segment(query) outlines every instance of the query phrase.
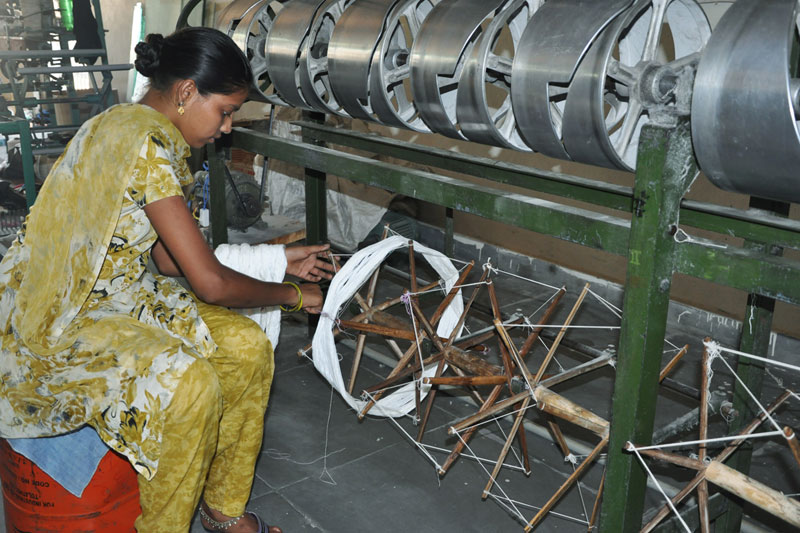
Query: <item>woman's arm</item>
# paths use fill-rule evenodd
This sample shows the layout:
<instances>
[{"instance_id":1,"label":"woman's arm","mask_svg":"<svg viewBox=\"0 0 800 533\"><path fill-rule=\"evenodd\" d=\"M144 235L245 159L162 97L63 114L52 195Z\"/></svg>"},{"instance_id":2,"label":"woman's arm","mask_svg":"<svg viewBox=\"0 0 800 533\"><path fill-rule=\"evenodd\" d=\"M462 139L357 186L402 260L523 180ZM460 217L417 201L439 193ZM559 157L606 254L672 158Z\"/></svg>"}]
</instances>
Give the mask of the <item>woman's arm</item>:
<instances>
[{"instance_id":1,"label":"woman's arm","mask_svg":"<svg viewBox=\"0 0 800 533\"><path fill-rule=\"evenodd\" d=\"M177 264L171 256L166 248L160 240L157 240L151 251L151 257L159 271L162 275L175 277L184 275Z\"/></svg>"},{"instance_id":2,"label":"woman's arm","mask_svg":"<svg viewBox=\"0 0 800 533\"><path fill-rule=\"evenodd\" d=\"M298 300L298 295L292 286L279 283L262 282L231 269L221 264L211 251L181 197L174 196L158 200L145 206L144 210L158 235L163 249L153 249L153 257L160 269L162 260L172 259L164 264L169 276L170 263L185 277L195 293L203 301L212 304L244 308L277 305L294 306ZM320 288L313 284L302 284L301 288L303 295L303 308L310 312L320 312L322 305L322 294Z\"/></svg>"}]
</instances>

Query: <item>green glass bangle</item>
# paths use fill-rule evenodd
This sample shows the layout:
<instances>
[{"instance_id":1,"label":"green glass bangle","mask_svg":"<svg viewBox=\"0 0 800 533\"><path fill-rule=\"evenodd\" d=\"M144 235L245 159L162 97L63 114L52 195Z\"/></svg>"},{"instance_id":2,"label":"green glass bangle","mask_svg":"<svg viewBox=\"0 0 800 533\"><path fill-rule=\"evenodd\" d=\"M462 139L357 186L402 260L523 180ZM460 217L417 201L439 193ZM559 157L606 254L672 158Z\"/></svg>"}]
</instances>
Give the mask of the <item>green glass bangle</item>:
<instances>
[{"instance_id":1,"label":"green glass bangle","mask_svg":"<svg viewBox=\"0 0 800 533\"><path fill-rule=\"evenodd\" d=\"M290 281L284 281L283 284L289 285L293 287L297 292L298 298L298 302L294 307L288 308L283 305L280 306L280 309L287 312L294 312L298 311L302 309L303 300L303 296L302 292L300 288L297 284Z\"/></svg>"}]
</instances>

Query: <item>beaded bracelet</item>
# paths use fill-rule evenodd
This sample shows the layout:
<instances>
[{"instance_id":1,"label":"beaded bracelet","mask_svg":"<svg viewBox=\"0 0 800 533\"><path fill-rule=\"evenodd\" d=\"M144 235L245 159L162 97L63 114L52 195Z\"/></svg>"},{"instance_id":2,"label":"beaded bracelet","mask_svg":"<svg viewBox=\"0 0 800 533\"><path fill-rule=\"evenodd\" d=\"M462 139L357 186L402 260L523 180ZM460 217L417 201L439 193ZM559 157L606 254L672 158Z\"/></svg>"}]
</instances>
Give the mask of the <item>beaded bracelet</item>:
<instances>
[{"instance_id":1,"label":"beaded bracelet","mask_svg":"<svg viewBox=\"0 0 800 533\"><path fill-rule=\"evenodd\" d=\"M290 312L294 312L298 311L302 308L303 300L303 296L302 292L300 288L297 284L290 281L284 281L283 284L289 285L293 287L297 292L298 298L298 302L294 307L288 308L282 305L280 307L283 311Z\"/></svg>"}]
</instances>

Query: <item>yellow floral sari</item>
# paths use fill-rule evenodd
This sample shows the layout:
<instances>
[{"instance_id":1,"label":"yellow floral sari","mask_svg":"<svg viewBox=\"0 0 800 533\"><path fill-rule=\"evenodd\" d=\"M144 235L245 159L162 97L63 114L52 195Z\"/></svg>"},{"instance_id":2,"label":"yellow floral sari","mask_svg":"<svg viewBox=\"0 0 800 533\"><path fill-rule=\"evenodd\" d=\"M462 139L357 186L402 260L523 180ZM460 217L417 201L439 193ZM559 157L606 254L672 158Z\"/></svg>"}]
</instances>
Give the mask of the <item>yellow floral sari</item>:
<instances>
[{"instance_id":1,"label":"yellow floral sari","mask_svg":"<svg viewBox=\"0 0 800 533\"><path fill-rule=\"evenodd\" d=\"M50 172L28 219L0 265L0 436L8 438L49 436L70 431L90 423L106 443L129 458L140 473L149 478L157 468L164 414L183 371L198 357L207 357L217 348L199 314L193 295L172 279L152 274L146 267L156 235L141 207L162 198L183 194L181 187L192 181L185 159L190 151L178 130L166 117L145 105L121 104L87 121Z\"/></svg>"}]
</instances>

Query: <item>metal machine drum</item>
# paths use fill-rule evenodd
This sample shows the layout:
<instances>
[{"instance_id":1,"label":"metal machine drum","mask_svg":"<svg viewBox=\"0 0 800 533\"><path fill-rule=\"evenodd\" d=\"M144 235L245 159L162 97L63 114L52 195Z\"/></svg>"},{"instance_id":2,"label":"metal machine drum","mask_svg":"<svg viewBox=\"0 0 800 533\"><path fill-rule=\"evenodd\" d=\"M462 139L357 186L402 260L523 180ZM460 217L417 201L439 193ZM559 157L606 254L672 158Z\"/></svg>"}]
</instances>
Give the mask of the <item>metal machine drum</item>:
<instances>
[{"instance_id":1,"label":"metal machine drum","mask_svg":"<svg viewBox=\"0 0 800 533\"><path fill-rule=\"evenodd\" d=\"M526 144L534 150L556 158L570 159L562 140L562 116L569 86L575 72L588 49L601 30L632 4L633 0L610 0L601 2L594 0L549 0L532 17L522 36L512 64L512 76L511 99L517 125Z\"/></svg>"},{"instance_id":2,"label":"metal machine drum","mask_svg":"<svg viewBox=\"0 0 800 533\"><path fill-rule=\"evenodd\" d=\"M710 25L701 7L693 0L641 0L618 17L602 31L582 60L569 87L563 115L562 134L565 148L571 159L584 163L626 170L635 169L640 129L649 121L650 108L658 109L673 103L670 92L675 89L667 84L666 94L652 88L666 76L673 77L685 64L696 62L711 33ZM659 69L664 64L670 68Z\"/></svg>"},{"instance_id":3,"label":"metal machine drum","mask_svg":"<svg viewBox=\"0 0 800 533\"><path fill-rule=\"evenodd\" d=\"M303 97L298 80L298 63L302 50L318 11L332 0L291 0L281 10L273 21L271 30L267 37L265 58L269 67L269 73L276 90L283 101L294 107L309 109L314 109Z\"/></svg>"},{"instance_id":4,"label":"metal machine drum","mask_svg":"<svg viewBox=\"0 0 800 533\"><path fill-rule=\"evenodd\" d=\"M386 29L387 19L399 0L360 0L349 6L341 16L333 29L328 48L328 69L331 88L343 110L352 117L368 120L375 120L370 102L370 76L378 75L372 67L373 56Z\"/></svg>"},{"instance_id":5,"label":"metal machine drum","mask_svg":"<svg viewBox=\"0 0 800 533\"><path fill-rule=\"evenodd\" d=\"M269 66L266 54L266 47L267 37L277 14L284 4L277 0L235 0L218 15L215 27L229 35L246 54L254 74L254 85L250 95L252 99L270 102L276 104L286 104L277 94L269 74Z\"/></svg>"},{"instance_id":6,"label":"metal machine drum","mask_svg":"<svg viewBox=\"0 0 800 533\"><path fill-rule=\"evenodd\" d=\"M464 65L482 30L481 24L489 17L495 15L506 4L506 0L445 0L436 6L426 19L412 48L410 58L412 95L423 120L432 131L459 139L465 139L457 124L456 109L457 90Z\"/></svg>"},{"instance_id":7,"label":"metal machine drum","mask_svg":"<svg viewBox=\"0 0 800 533\"><path fill-rule=\"evenodd\" d=\"M373 55L369 79L370 87L370 105L378 121L384 124L405 128L420 132L431 132L420 116L417 105L412 96L409 59L411 50L423 23L439 0L400 0L387 18L385 30Z\"/></svg>"},{"instance_id":8,"label":"metal machine drum","mask_svg":"<svg viewBox=\"0 0 800 533\"><path fill-rule=\"evenodd\" d=\"M521 150L530 150L522 138L516 124L511 104L512 64L514 52L531 16L541 6L542 0L515 0L503 7L502 12L495 16L482 33L480 39L467 58L458 87L456 116L462 132L467 139L476 142Z\"/></svg>"},{"instance_id":9,"label":"metal machine drum","mask_svg":"<svg viewBox=\"0 0 800 533\"><path fill-rule=\"evenodd\" d=\"M297 76L303 98L312 108L322 112L348 116L336 99L330 85L328 63L328 52L330 40L335 26L343 13L353 0L335 0L325 2L317 12L309 28L308 34L301 47L298 61Z\"/></svg>"},{"instance_id":10,"label":"metal machine drum","mask_svg":"<svg viewBox=\"0 0 800 533\"><path fill-rule=\"evenodd\" d=\"M723 189L789 202L800 202L800 135L798 131L798 95L800 91L796 60L790 63L793 47L797 48L798 0L738 0L721 18L698 65L691 113L693 142L700 167L712 182Z\"/></svg>"}]
</instances>

